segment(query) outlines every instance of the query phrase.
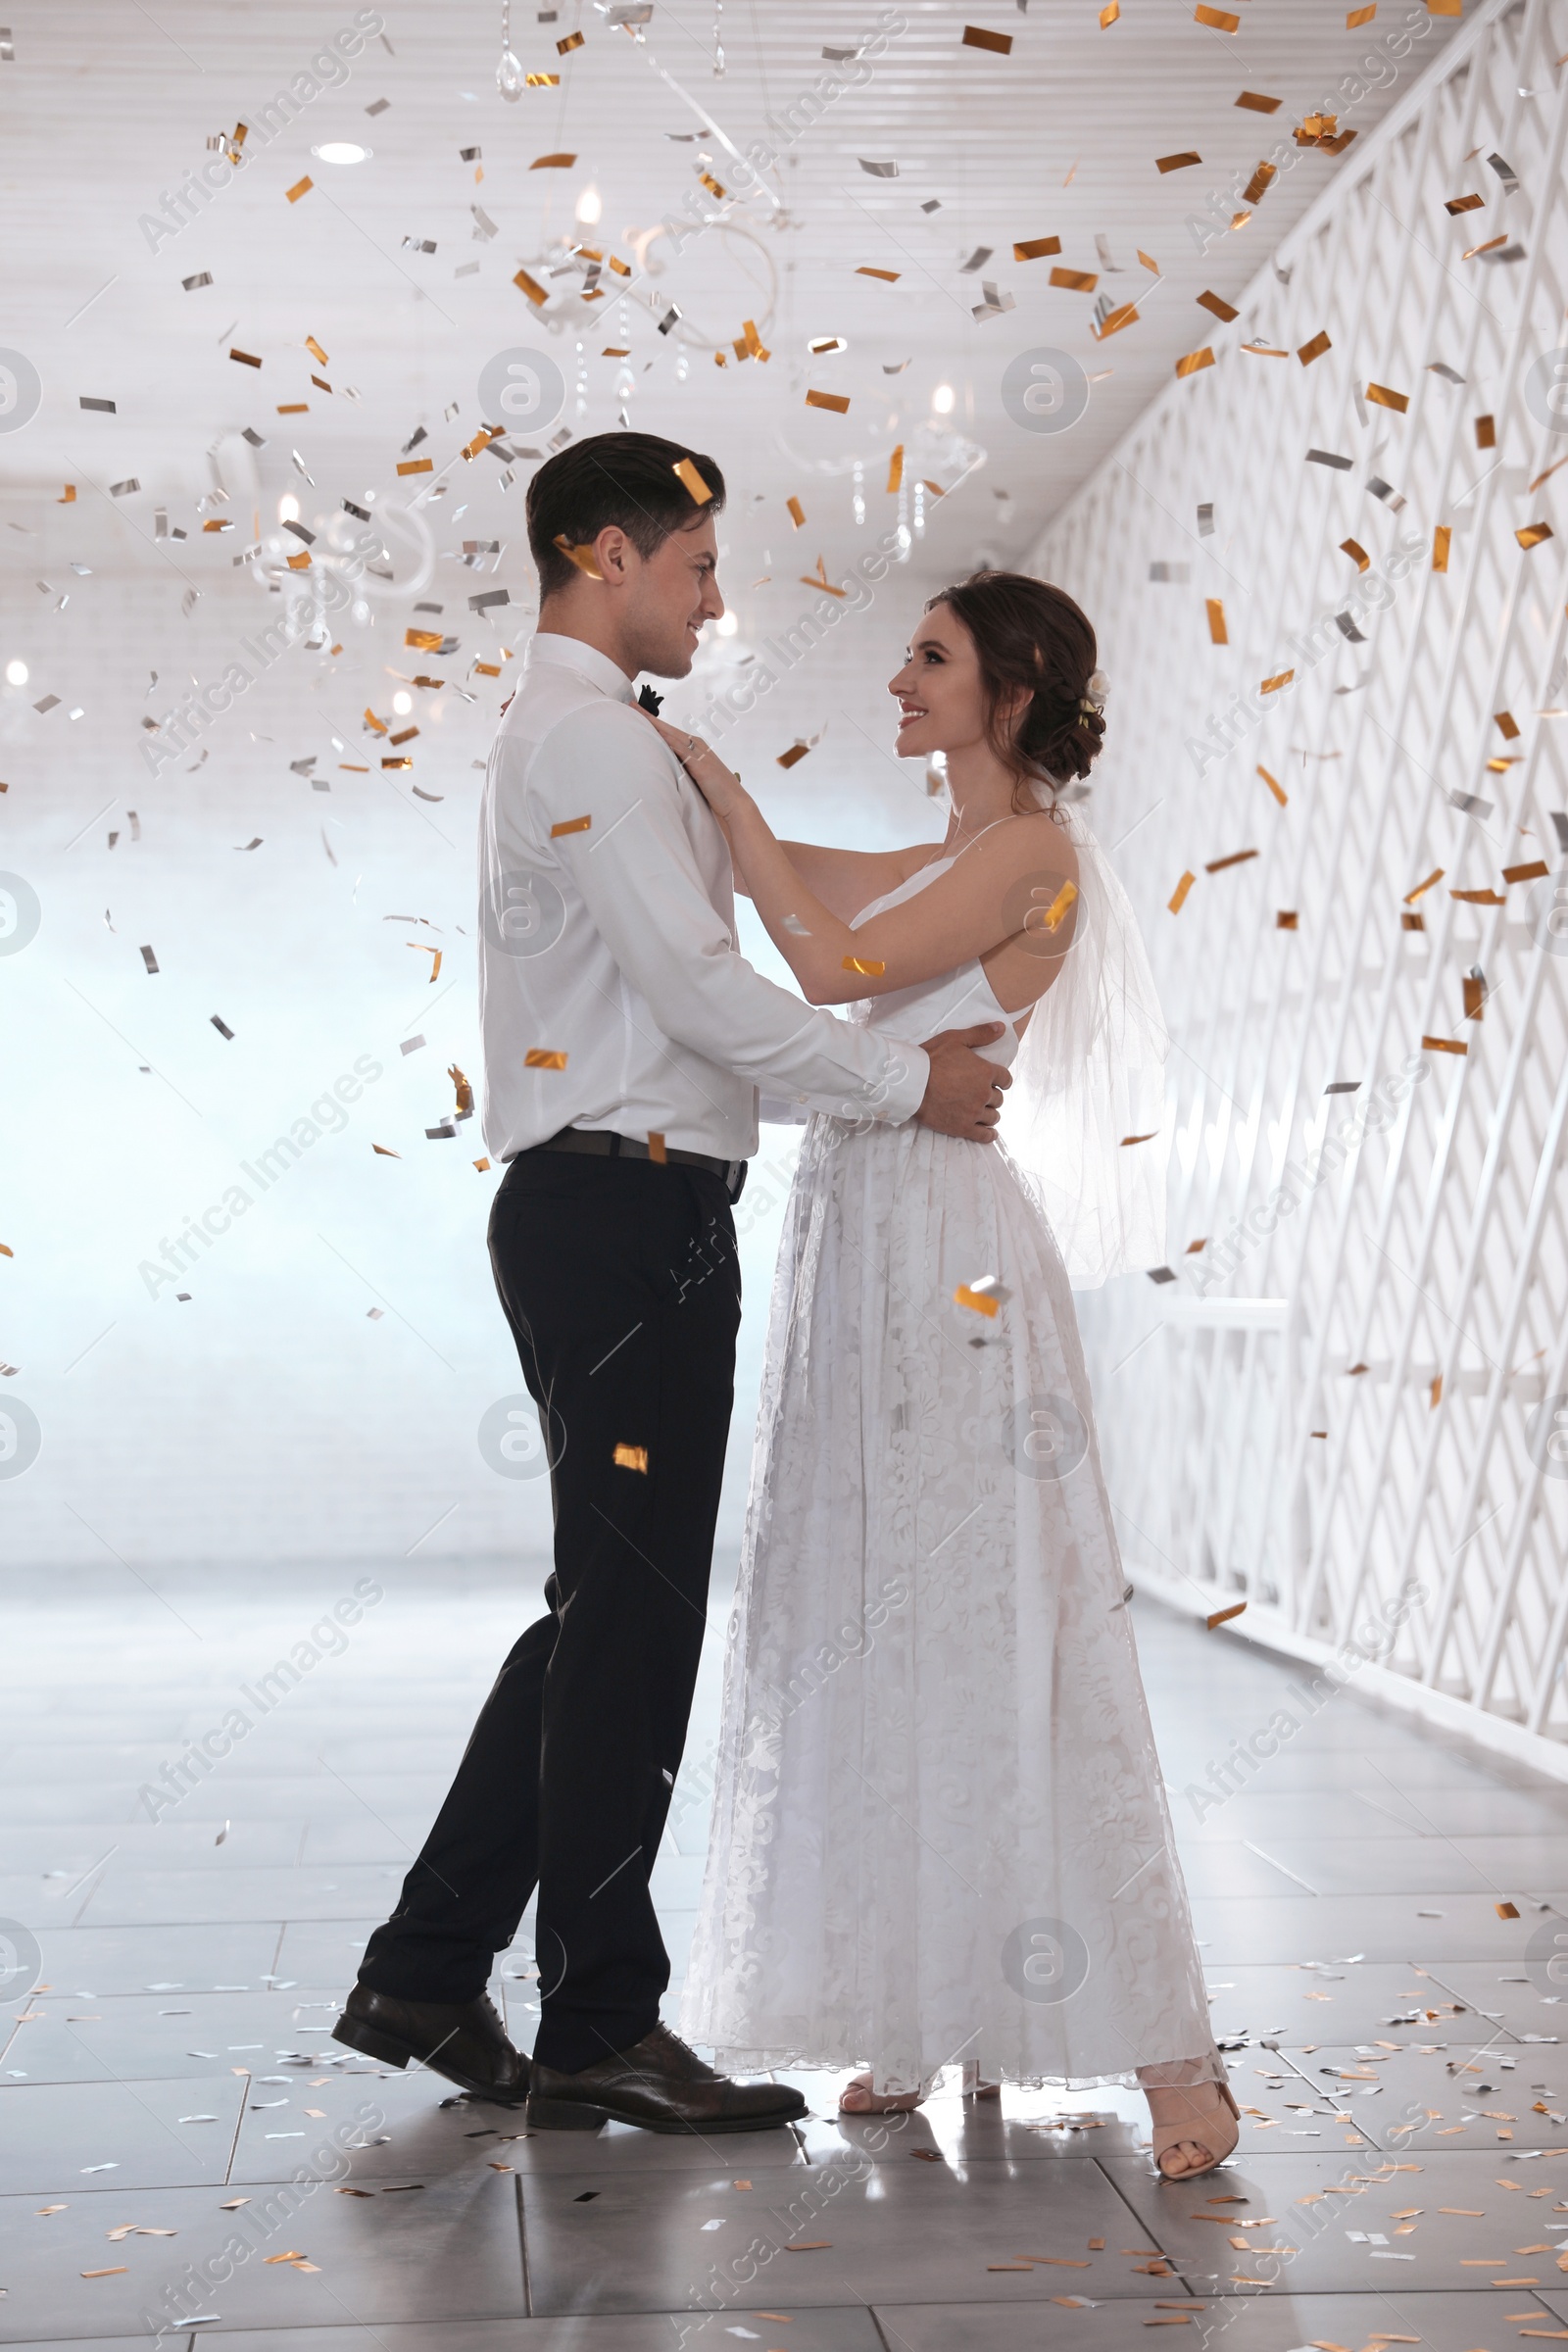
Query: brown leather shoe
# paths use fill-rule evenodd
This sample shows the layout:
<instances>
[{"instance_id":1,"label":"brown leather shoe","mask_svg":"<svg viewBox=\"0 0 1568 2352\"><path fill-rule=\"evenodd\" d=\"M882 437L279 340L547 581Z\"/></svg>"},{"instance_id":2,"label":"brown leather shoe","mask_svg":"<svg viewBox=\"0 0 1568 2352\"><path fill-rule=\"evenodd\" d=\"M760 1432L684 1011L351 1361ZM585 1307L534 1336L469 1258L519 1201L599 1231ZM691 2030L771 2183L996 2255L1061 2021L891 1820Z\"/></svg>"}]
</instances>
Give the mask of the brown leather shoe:
<instances>
[{"instance_id":1,"label":"brown leather shoe","mask_svg":"<svg viewBox=\"0 0 1568 2352\"><path fill-rule=\"evenodd\" d=\"M529 2093L530 2061L514 2049L488 1995L461 2004L404 2000L356 1984L331 2037L368 2056L402 2070L412 2059L427 2067L478 2098L510 2106L521 2105Z\"/></svg>"},{"instance_id":2,"label":"brown leather shoe","mask_svg":"<svg viewBox=\"0 0 1568 2352\"><path fill-rule=\"evenodd\" d=\"M807 2114L805 2098L794 2088L765 2082L740 2084L716 2074L662 2024L628 2051L613 2054L575 2074L562 2073L535 2061L525 2118L531 2127L544 2130L597 2131L612 2119L662 2133L749 2132L781 2127Z\"/></svg>"}]
</instances>

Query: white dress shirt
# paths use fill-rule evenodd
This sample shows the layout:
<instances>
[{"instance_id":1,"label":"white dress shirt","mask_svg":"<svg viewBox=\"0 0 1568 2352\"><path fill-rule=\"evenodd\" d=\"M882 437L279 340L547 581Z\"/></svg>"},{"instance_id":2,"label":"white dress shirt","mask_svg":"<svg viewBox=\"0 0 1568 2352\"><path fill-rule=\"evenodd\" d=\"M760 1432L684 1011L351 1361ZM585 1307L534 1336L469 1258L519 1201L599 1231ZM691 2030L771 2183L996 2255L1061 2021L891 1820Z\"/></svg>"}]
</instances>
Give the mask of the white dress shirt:
<instances>
[{"instance_id":1,"label":"white dress shirt","mask_svg":"<svg viewBox=\"0 0 1568 2352\"><path fill-rule=\"evenodd\" d=\"M484 1137L492 1157L505 1161L570 1125L642 1139L657 1131L669 1147L739 1160L757 1150L759 1089L845 1117L906 1121L923 1100L929 1065L922 1049L810 1007L759 974L737 951L731 859L718 822L653 727L634 710L632 683L608 656L575 639L545 632L532 639L525 675L504 718L489 760L480 812L480 998L485 1062ZM536 1059L562 1055L564 1068Z\"/></svg>"}]
</instances>

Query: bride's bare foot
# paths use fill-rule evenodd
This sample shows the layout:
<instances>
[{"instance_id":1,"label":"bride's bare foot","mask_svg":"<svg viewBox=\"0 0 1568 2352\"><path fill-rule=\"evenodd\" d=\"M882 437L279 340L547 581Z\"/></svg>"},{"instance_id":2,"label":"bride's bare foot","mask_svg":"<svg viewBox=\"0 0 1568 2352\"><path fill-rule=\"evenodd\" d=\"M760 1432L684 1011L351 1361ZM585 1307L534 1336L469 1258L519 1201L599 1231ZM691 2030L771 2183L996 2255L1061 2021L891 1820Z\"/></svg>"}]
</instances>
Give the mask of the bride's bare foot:
<instances>
[{"instance_id":1,"label":"bride's bare foot","mask_svg":"<svg viewBox=\"0 0 1568 2352\"><path fill-rule=\"evenodd\" d=\"M857 2115L909 2112L922 2105L924 2093L878 2094L874 2091L872 2075L868 2071L855 2076L840 2093L839 2108L840 2113Z\"/></svg>"},{"instance_id":2,"label":"bride's bare foot","mask_svg":"<svg viewBox=\"0 0 1568 2352\"><path fill-rule=\"evenodd\" d=\"M1209 2172L1233 2152L1239 2140L1239 2110L1229 2085L1209 2082L1183 2086L1143 2085L1150 2104L1152 2128L1152 2155L1157 2170L1167 2180L1179 2180Z\"/></svg>"}]
</instances>

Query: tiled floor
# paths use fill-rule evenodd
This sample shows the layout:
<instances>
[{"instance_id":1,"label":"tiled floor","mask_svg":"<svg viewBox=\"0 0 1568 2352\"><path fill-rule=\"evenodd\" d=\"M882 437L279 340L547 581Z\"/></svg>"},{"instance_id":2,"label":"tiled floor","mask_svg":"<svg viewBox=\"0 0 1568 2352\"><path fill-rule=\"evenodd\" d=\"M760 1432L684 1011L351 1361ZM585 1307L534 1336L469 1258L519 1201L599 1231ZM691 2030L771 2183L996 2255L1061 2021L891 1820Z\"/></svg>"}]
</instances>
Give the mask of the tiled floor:
<instances>
[{"instance_id":1,"label":"tiled floor","mask_svg":"<svg viewBox=\"0 0 1568 2352\"><path fill-rule=\"evenodd\" d=\"M1342 1693L1224 1803L1193 1801L1213 1760L1271 1717L1295 1669L1141 1602L1137 1624L1219 2030L1247 2117L1237 2160L1200 2192L1158 2182L1142 2151L1140 2102L1118 2094L1006 2094L1000 2110L945 2095L892 2130L835 2120L833 2079L801 2077L814 2113L800 2132L687 2143L613 2129L597 2138L528 2135L519 2117L452 2098L443 2082L353 2061L327 2038L338 2000L444 1786L496 1660L533 1608L520 1586L402 1570L344 1655L325 1660L177 1803L142 1793L311 1623L329 1577L239 1596L197 1584L129 1601L63 1591L23 1619L7 1663L7 1832L0 1857L0 1938L42 1953L0 2024L0 2344L184 2351L207 2335L248 2352L627 2352L745 2344L763 2352L1110 2352L1164 2325L1236 2352L1413 2343L1447 2352L1568 2338L1568 2075L1546 1957L1568 1900L1568 1789ZM710 1653L658 1890L678 1971L698 1891L716 1658ZM519 2044L533 2034L525 1930L496 1980Z\"/></svg>"}]
</instances>

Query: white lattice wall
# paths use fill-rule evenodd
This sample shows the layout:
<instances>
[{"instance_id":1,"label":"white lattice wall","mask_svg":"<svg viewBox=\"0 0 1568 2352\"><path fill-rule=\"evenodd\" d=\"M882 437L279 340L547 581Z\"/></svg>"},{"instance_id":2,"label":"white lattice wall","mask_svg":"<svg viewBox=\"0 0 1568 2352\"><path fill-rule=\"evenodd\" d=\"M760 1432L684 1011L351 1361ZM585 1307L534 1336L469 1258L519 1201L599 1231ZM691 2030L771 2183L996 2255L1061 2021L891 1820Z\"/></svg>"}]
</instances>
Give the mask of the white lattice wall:
<instances>
[{"instance_id":1,"label":"white lattice wall","mask_svg":"<svg viewBox=\"0 0 1568 2352\"><path fill-rule=\"evenodd\" d=\"M1568 1574L1568 1435L1550 1448L1552 1402L1568 1391L1568 1227L1561 1161L1568 1090L1568 816L1565 633L1568 470L1568 413L1554 426L1534 366L1568 343L1565 35L1541 0L1479 11L1260 272L1229 326L1195 310L1193 338L1217 364L1172 384L1042 538L1030 566L1077 595L1096 622L1111 686L1108 747L1090 812L1139 903L1172 1027L1171 1283L1125 1282L1084 1305L1107 1465L1133 1570L1192 1607L1250 1602L1244 1625L1321 1657L1381 1615L1398 1622L1391 1650L1364 1682L1562 1769ZM1367 400L1369 383L1408 396L1406 414ZM1465 978L1485 987L1481 1018L1466 1017ZM1296 353L1326 329L1332 348L1304 366ZM1211 643L1208 599L1220 600L1227 644ZM1451 217L1445 202L1473 191L1485 206ZM1450 533L1446 571L1433 568L1438 526ZM1506 881L1505 869L1545 862L1547 877ZM1525 548L1517 532L1541 521L1556 534ZM1186 872L1197 876L1177 914L1167 905Z\"/></svg>"}]
</instances>

